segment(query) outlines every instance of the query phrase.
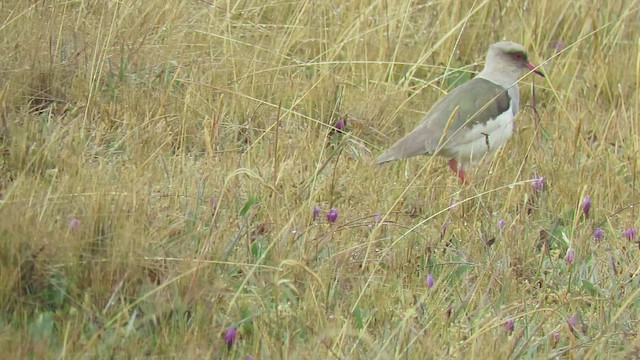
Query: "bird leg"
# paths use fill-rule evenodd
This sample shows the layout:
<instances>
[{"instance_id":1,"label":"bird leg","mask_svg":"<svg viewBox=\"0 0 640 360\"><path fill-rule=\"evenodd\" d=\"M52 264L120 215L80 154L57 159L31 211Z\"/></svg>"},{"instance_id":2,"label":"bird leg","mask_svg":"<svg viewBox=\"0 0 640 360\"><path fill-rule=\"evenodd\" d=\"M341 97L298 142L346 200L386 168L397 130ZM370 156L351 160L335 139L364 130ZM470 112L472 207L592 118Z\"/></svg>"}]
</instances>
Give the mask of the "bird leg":
<instances>
[{"instance_id":1,"label":"bird leg","mask_svg":"<svg viewBox=\"0 0 640 360\"><path fill-rule=\"evenodd\" d=\"M449 165L450 167L457 175L463 184L466 183L465 173L464 172L461 167L459 167L455 159L450 159L449 161Z\"/></svg>"}]
</instances>

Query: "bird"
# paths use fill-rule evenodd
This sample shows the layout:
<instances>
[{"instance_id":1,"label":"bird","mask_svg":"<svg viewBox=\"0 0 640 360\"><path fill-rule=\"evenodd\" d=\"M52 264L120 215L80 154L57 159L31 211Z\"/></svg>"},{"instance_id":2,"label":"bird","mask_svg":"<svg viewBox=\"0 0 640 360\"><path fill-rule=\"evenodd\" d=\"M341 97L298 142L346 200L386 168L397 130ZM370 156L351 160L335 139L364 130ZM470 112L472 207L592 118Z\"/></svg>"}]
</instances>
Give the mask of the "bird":
<instances>
[{"instance_id":1,"label":"bird","mask_svg":"<svg viewBox=\"0 0 640 360\"><path fill-rule=\"evenodd\" d=\"M504 145L513 132L513 120L519 109L519 94L518 81L524 73L530 71L545 78L545 74L529 61L527 52L521 44L504 40L489 46L483 70L474 78L455 88L435 103L422 119L416 128L396 142L374 160L375 165L419 155L441 156L449 158L449 165L463 183L467 181L465 171L470 166L486 154L495 150Z\"/></svg>"}]
</instances>

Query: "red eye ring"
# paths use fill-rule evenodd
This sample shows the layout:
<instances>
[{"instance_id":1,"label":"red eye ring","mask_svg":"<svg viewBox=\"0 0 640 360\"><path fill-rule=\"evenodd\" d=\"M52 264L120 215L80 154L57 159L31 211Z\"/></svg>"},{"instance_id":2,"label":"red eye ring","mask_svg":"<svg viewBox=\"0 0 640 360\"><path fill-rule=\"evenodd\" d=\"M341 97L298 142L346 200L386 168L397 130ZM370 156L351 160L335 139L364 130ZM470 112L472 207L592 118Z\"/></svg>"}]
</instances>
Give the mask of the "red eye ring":
<instances>
[{"instance_id":1,"label":"red eye ring","mask_svg":"<svg viewBox=\"0 0 640 360\"><path fill-rule=\"evenodd\" d=\"M516 53L513 55L514 59L519 61L523 60L524 56L522 53Z\"/></svg>"}]
</instances>

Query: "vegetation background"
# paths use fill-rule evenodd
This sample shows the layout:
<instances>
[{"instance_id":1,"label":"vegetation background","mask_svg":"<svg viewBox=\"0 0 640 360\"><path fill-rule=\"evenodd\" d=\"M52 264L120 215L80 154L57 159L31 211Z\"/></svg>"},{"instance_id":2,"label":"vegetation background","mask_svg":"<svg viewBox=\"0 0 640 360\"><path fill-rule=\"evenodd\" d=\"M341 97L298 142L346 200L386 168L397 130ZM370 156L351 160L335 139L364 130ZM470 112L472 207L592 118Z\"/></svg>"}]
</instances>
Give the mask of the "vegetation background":
<instances>
[{"instance_id":1,"label":"vegetation background","mask_svg":"<svg viewBox=\"0 0 640 360\"><path fill-rule=\"evenodd\" d=\"M231 359L632 358L640 356L639 320L638 209L639 166L640 1L461 1L358 0L350 1L86 1L1 1L0 7L0 347L7 358L227 358ZM414 126L437 98L481 69L488 45L501 39L523 43L547 74L547 80L526 75L521 84L522 106L513 140L470 172L470 184L462 185L441 158L420 157L375 168L371 158Z\"/></svg>"}]
</instances>

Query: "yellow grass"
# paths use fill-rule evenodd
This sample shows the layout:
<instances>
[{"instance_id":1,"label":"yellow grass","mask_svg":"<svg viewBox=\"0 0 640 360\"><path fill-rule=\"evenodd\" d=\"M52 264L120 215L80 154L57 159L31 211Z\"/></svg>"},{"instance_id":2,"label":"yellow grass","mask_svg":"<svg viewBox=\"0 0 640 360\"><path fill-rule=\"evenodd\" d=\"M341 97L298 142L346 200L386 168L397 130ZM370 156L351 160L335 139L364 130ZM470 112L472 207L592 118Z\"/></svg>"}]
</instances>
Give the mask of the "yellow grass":
<instances>
[{"instance_id":1,"label":"yellow grass","mask_svg":"<svg viewBox=\"0 0 640 360\"><path fill-rule=\"evenodd\" d=\"M422 1L77 1L11 1L0 4L0 85L0 347L7 358L208 358L255 359L610 358L638 356L637 321L640 307L638 239L625 239L620 233L640 223L637 212L639 179L640 1ZM418 157L377 168L370 163L374 156L416 125L423 113L456 82L481 69L488 45L501 39L524 43L534 63L542 63L548 79L524 77L521 84L521 109L515 135L503 149L485 158L470 174L470 184L460 184L441 158ZM589 218L585 218L579 205L586 194L593 200ZM545 176L545 189L537 194L530 183L537 176ZM223 335L234 326L239 334L229 349ZM331 207L340 213L333 225L324 216ZM344 133L332 128L339 119L347 119ZM569 248L576 250L573 264L563 259ZM599 226L606 234L597 242L591 234ZM428 289L425 278L432 274L436 284ZM322 211L312 220L314 205ZM514 320L512 333L504 324Z\"/></svg>"}]
</instances>

